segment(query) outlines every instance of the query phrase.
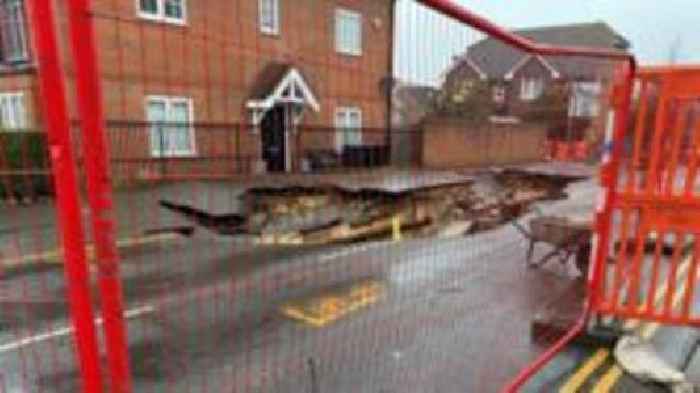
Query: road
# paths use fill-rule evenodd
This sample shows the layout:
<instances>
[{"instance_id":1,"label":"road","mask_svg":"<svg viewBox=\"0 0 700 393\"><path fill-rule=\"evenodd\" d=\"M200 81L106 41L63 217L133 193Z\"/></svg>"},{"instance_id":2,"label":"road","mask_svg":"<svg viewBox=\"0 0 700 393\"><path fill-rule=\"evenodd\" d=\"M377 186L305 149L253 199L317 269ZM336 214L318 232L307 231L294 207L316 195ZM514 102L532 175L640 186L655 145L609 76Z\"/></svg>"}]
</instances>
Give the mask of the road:
<instances>
[{"instance_id":1,"label":"road","mask_svg":"<svg viewBox=\"0 0 700 393\"><path fill-rule=\"evenodd\" d=\"M201 238L171 240L131 250L124 254L123 275L135 392L409 392L495 392L543 349L530 341L530 322L533 314L550 298L572 284L566 272L556 265L549 270L529 270L523 263L527 244L511 226L466 238L410 240L398 243L378 242L346 246L291 248L255 248ZM0 317L0 392L79 392L79 380L72 348L72 337L63 300L64 284L61 271L54 268L8 276L0 283L3 311ZM557 391L595 352L596 348L571 346L537 377L526 391ZM571 200L543 206L544 210L565 211L590 209L595 191L589 184L575 185ZM305 303L322 309L322 318L293 319L286 310L294 307L303 314ZM347 299L348 288L360 288L362 301ZM685 345L677 334L670 335L674 345Z\"/></svg>"}]
</instances>

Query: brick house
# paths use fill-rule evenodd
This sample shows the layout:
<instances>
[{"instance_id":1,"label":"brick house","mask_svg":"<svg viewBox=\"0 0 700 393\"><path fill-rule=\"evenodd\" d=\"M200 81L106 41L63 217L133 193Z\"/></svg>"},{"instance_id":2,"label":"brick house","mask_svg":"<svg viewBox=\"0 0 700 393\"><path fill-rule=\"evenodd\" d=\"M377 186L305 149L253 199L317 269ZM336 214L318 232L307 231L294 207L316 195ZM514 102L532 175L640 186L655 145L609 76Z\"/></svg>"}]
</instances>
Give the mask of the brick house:
<instances>
[{"instance_id":1,"label":"brick house","mask_svg":"<svg viewBox=\"0 0 700 393\"><path fill-rule=\"evenodd\" d=\"M481 81L489 85L491 99L497 115L520 117L535 109L539 98L550 89L558 87L568 95L568 116L572 119L574 124L589 124L601 121L601 107L604 103L602 99L612 76L613 67L612 63L594 59L571 57L545 57L528 54L488 37L470 46L465 54L457 59L454 65L445 75L443 90L447 92L455 90L459 85L470 86L472 82ZM596 22L515 30L518 35L540 42L558 45L583 46L610 49L627 50L630 46L629 42L604 22Z\"/></svg>"},{"instance_id":2,"label":"brick house","mask_svg":"<svg viewBox=\"0 0 700 393\"><path fill-rule=\"evenodd\" d=\"M93 0L92 6L108 130L115 171L126 177L151 176L154 171L174 174L219 173L241 173L254 170L287 171L298 169L311 150L329 150L340 154L353 148L380 146L385 143L390 101L380 83L391 74L394 0ZM4 128L42 130L38 88L23 0L1 0L0 119ZM64 2L56 2L61 51L68 55L67 11ZM65 67L69 91L73 91L75 77L71 63ZM71 117L77 119L74 101L70 99Z\"/></svg>"}]
</instances>

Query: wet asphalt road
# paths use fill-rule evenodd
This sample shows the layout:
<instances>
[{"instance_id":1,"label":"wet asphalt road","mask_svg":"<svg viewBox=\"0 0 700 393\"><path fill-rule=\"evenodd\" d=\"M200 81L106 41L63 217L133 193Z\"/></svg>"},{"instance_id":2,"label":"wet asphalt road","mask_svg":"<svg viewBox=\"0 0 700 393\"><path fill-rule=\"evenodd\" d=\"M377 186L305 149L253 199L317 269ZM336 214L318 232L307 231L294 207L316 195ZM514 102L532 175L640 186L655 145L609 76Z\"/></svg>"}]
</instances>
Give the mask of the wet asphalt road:
<instances>
[{"instance_id":1,"label":"wet asphalt road","mask_svg":"<svg viewBox=\"0 0 700 393\"><path fill-rule=\"evenodd\" d=\"M412 240L399 243L371 243L349 246L285 249L257 249L198 237L149 246L124 254L123 272L132 367L135 392L409 392L497 392L517 371L543 349L530 342L530 317L552 296L571 284L561 271L529 271L524 265L526 243L511 226L468 238ZM72 351L72 336L65 331L67 311L63 299L64 284L60 270L31 271L5 278L0 284L3 311L0 317L0 393L79 392L79 379ZM316 295L329 288L370 278L381 283L386 290L376 302L323 327L315 327L283 316L279 307L288 300ZM572 346L529 385L528 392L554 391L595 348ZM593 197L585 186L572 203L579 207ZM546 207L557 210L571 208L564 203ZM670 342L681 345L677 334L670 334Z\"/></svg>"},{"instance_id":2,"label":"wet asphalt road","mask_svg":"<svg viewBox=\"0 0 700 393\"><path fill-rule=\"evenodd\" d=\"M529 317L550 288L565 285L556 277L525 270L521 265L522 242L496 243L505 236L498 232L471 239L408 242L401 245L377 244L321 250L227 253L225 247L180 240L177 245L130 257L124 281L129 310L154 309L129 321L130 348L136 391L260 391L293 392L310 391L312 366L320 392L443 391L494 391L538 350L529 344ZM70 354L70 336L62 336L0 354L5 386L26 391L76 392L76 374ZM378 302L322 329L285 318L279 311L279 305L287 299L308 295L333 285L371 278L385 284L387 290ZM14 304L16 311L7 317L0 342L13 342L13 333L30 326L34 336L64 323L65 307L54 303ZM57 298L61 284L56 272L46 272L44 282L55 281ZM517 292L518 299L502 300Z\"/></svg>"}]
</instances>

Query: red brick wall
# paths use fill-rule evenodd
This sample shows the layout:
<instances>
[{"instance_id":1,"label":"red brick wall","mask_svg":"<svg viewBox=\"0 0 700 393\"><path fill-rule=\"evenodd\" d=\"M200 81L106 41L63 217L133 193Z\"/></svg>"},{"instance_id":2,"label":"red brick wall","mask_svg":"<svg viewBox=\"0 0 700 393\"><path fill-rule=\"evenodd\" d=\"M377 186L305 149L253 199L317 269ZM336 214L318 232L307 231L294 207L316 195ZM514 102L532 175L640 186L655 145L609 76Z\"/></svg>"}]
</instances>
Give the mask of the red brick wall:
<instances>
[{"instance_id":1,"label":"red brick wall","mask_svg":"<svg viewBox=\"0 0 700 393\"><path fill-rule=\"evenodd\" d=\"M247 123L250 119L246 103L259 72L270 62L288 62L298 67L315 93L321 107L318 113L307 110L301 125L333 126L335 109L340 106L361 107L364 127L385 127L387 121L386 98L379 84L388 74L391 45L391 0L280 0L280 34L276 36L265 35L259 30L258 0L188 0L187 23L181 26L139 19L134 0L93 0L93 10L102 80L104 109L107 119L123 121L145 121L145 97L149 95L187 96L193 98L195 122L224 124ZM259 135L250 132L228 133L197 130L198 155L218 156L222 145L240 154L256 157L260 156ZM338 6L359 12L363 17L363 55L355 57L337 53L335 49L335 11ZM148 150L147 129L128 129L128 136L110 137L113 145L113 158L129 160L151 158ZM0 76L0 89L15 85L29 92L30 122L41 128L41 122L33 104L38 104L36 84L32 76ZM75 75L73 65L67 62L65 69L68 76L67 85L71 93L70 108L73 118L77 118L74 100L72 96ZM69 37L64 3L59 3L57 15L60 37ZM327 136L314 138L314 144L334 148L335 138ZM68 40L62 40L59 45L65 57L69 53Z\"/></svg>"},{"instance_id":2,"label":"red brick wall","mask_svg":"<svg viewBox=\"0 0 700 393\"><path fill-rule=\"evenodd\" d=\"M470 124L461 119L434 118L426 121L424 127L422 146L422 163L424 167L433 168L471 167L510 164L540 160L544 159L543 148L546 137L546 127L534 124L502 125L487 124L479 125Z\"/></svg>"},{"instance_id":3,"label":"red brick wall","mask_svg":"<svg viewBox=\"0 0 700 393\"><path fill-rule=\"evenodd\" d=\"M100 56L105 88L105 102L109 118L143 119L143 96L150 94L186 95L194 97L197 122L244 122L249 120L245 106L252 84L260 71L270 62L289 62L298 66L314 90L321 105L321 113L306 116L305 124L331 125L336 106L360 106L366 126L377 127L386 125L386 101L379 88L380 81L387 75L390 44L390 1L308 0L281 0L280 36L269 36L261 33L258 24L258 1L209 0L189 1L187 26L176 26L137 19L134 4L129 1L97 0L93 3L97 14L118 15L122 21L107 17L95 17L100 45ZM335 50L335 10L339 5L363 14L363 56L355 57L338 54Z\"/></svg>"}]
</instances>

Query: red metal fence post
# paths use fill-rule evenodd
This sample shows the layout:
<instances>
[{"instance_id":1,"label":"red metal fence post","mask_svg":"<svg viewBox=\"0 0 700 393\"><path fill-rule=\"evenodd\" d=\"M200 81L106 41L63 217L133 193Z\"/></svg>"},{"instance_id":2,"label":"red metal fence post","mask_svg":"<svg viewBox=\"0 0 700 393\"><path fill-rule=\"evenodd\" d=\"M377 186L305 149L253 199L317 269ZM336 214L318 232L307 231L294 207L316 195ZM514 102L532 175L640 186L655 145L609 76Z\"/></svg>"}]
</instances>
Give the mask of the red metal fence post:
<instances>
[{"instance_id":1,"label":"red metal fence post","mask_svg":"<svg viewBox=\"0 0 700 393\"><path fill-rule=\"evenodd\" d=\"M593 240L594 246L591 264L591 270L588 276L589 305L594 309L600 305L600 293L603 283L607 252L610 246L610 242L614 196L617 189L619 174L620 159L623 153L624 145L623 141L626 133L630 114L633 86L636 77L634 71L625 66L613 93L614 126L611 135L606 136L605 147L603 154L603 161L601 169L602 202L598 209L596 220L596 234Z\"/></svg>"},{"instance_id":2,"label":"red metal fence post","mask_svg":"<svg viewBox=\"0 0 700 393\"><path fill-rule=\"evenodd\" d=\"M83 230L75 160L72 152L64 75L59 58L55 32L54 11L50 0L29 0L27 4L30 23L39 71L38 77L43 103L42 107L48 139L48 145L54 178L58 221L63 249L70 314L74 328L78 359L82 380L83 393L101 393L103 389L100 367L99 353L87 264L85 239Z\"/></svg>"},{"instance_id":3,"label":"red metal fence post","mask_svg":"<svg viewBox=\"0 0 700 393\"><path fill-rule=\"evenodd\" d=\"M70 0L69 5L69 22L74 64L76 68L76 87L81 129L84 141L83 146L86 165L88 199L91 209L91 221L99 270L99 283L107 351L107 355L111 393L127 393L132 391L128 353L126 327L124 316L119 260L114 232L113 201L105 126L94 33L89 0Z\"/></svg>"},{"instance_id":4,"label":"red metal fence post","mask_svg":"<svg viewBox=\"0 0 700 393\"><path fill-rule=\"evenodd\" d=\"M422 4L432 9L483 32L504 43L521 49L527 52L542 55L567 56L580 56L594 58L627 61L625 79L626 84L623 88L620 106L620 111L616 116L614 142L611 147L613 156L621 154L622 145L620 137L624 136L629 113L627 113L631 99L632 85L637 73L637 63L633 54L622 51L594 48L550 45L536 42L508 31L493 23L487 19L470 11L451 0L417 0ZM600 287L601 279L599 268L603 262L601 258L601 250L605 250L609 236L609 228L602 228L609 224L612 194L607 191L599 218L597 244L593 259L592 270L589 274L589 288L595 289L593 295L586 302L585 308L577 323L559 340L517 375L502 391L509 393L516 392L547 363L570 343L572 339L585 329L589 314L598 303L598 298L595 292ZM617 175L616 157L613 157L609 166L610 171Z\"/></svg>"}]
</instances>

